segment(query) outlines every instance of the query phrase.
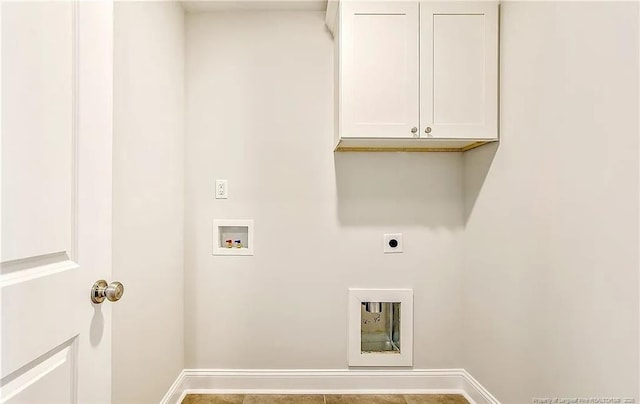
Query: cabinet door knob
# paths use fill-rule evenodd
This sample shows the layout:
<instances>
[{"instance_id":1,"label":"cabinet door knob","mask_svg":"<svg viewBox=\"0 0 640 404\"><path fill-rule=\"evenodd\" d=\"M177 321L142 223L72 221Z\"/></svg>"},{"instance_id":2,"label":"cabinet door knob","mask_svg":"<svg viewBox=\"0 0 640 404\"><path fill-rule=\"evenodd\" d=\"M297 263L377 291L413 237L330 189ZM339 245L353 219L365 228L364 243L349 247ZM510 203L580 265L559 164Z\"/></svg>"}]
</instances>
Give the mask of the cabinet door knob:
<instances>
[{"instance_id":1,"label":"cabinet door knob","mask_svg":"<svg viewBox=\"0 0 640 404\"><path fill-rule=\"evenodd\" d=\"M426 127L425 129L425 133L430 134L432 130L432 128L430 127Z\"/></svg>"},{"instance_id":2,"label":"cabinet door knob","mask_svg":"<svg viewBox=\"0 0 640 404\"><path fill-rule=\"evenodd\" d=\"M413 127L411 130L411 132L412 134L416 134L418 130L417 127Z\"/></svg>"}]
</instances>

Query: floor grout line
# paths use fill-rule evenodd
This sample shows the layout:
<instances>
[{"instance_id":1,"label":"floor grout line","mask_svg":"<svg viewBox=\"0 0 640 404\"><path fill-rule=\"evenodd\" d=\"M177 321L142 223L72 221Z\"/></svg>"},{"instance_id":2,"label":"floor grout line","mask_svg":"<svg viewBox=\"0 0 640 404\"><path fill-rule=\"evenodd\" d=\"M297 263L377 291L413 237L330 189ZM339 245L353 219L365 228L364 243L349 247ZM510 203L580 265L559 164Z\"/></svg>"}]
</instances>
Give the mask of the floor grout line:
<instances>
[{"instance_id":1,"label":"floor grout line","mask_svg":"<svg viewBox=\"0 0 640 404\"><path fill-rule=\"evenodd\" d=\"M418 401L407 399L408 394L366 394L372 398L379 396L388 396L401 397L401 400L392 400L398 403L409 404L412 402L416 404L429 404L444 403L441 400L442 396L459 396L450 401L446 398L446 402L450 404L470 404L461 394L446 394L442 395L438 394L424 394L424 396L432 396L432 399L417 398ZM328 401L336 404L352 404L361 403L362 397L352 400L343 396L362 396L359 394L317 394L301 394L301 396L322 396L322 404L327 404L328 400L326 396L340 396L340 398L336 398ZM183 401L184 404L222 404L216 397L227 395L225 394L193 394L200 397L191 399L188 394ZM283 395L261 394L257 396L264 396L270 404L285 403L291 403L290 398L283 401L279 399L272 399ZM255 394L237 394L242 397L240 404L246 404L252 402L255 404L259 404L264 401L255 399L248 401L249 396L255 396ZM381 401L374 400L377 404ZM423 396L423 394L418 394L418 396ZM317 402L315 399L311 401ZM230 402L225 400L224 402Z\"/></svg>"}]
</instances>

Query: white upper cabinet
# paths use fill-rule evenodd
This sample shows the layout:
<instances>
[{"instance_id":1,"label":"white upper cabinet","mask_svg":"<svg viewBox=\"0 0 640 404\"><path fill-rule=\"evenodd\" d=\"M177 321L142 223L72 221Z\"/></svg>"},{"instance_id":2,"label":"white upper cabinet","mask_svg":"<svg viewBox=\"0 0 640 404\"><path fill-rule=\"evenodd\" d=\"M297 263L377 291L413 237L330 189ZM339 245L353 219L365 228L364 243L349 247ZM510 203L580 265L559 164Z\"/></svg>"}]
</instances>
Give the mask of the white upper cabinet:
<instances>
[{"instance_id":1,"label":"white upper cabinet","mask_svg":"<svg viewBox=\"0 0 640 404\"><path fill-rule=\"evenodd\" d=\"M341 32L342 44L340 57L342 61L342 83L341 96L343 117L341 131L342 137L359 138L365 137L384 138L413 137L412 130L417 133L419 122L419 82L418 55L419 31L418 27L419 13L418 2L345 2L342 9L342 28Z\"/></svg>"},{"instance_id":2,"label":"white upper cabinet","mask_svg":"<svg viewBox=\"0 0 640 404\"><path fill-rule=\"evenodd\" d=\"M496 2L428 2L420 2L420 109L421 137L446 138L497 139L498 73L498 10Z\"/></svg>"},{"instance_id":3,"label":"white upper cabinet","mask_svg":"<svg viewBox=\"0 0 640 404\"><path fill-rule=\"evenodd\" d=\"M338 118L336 150L365 149L369 150L410 149L464 151L484 143L498 140L498 3L481 1L460 2L360 1L343 0L338 2L330 1L327 10L327 24L334 34L336 46L337 114Z\"/></svg>"}]
</instances>

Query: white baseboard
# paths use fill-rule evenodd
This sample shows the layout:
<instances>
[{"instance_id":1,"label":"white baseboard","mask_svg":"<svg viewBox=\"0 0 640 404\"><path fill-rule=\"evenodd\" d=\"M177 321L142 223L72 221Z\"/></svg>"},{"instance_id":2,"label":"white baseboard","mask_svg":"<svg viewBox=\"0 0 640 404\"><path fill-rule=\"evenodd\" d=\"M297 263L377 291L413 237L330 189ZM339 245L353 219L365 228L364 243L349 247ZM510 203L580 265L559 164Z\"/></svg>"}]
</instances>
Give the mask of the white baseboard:
<instances>
[{"instance_id":1,"label":"white baseboard","mask_svg":"<svg viewBox=\"0 0 640 404\"><path fill-rule=\"evenodd\" d=\"M181 403L186 395L186 393L182 387L185 375L185 370L183 369L178 375L176 379L171 386L160 402L162 404L168 404Z\"/></svg>"},{"instance_id":2,"label":"white baseboard","mask_svg":"<svg viewBox=\"0 0 640 404\"><path fill-rule=\"evenodd\" d=\"M463 388L466 393L470 396L471 400L467 398L470 402L474 401L478 404L500 404L500 402L474 378L465 370L463 370L464 374L463 379Z\"/></svg>"},{"instance_id":3,"label":"white baseboard","mask_svg":"<svg viewBox=\"0 0 640 404\"><path fill-rule=\"evenodd\" d=\"M206 369L185 369L179 375L160 404L179 404L187 394L355 394L461 394L472 404L501 404L464 369L368 370L228 370Z\"/></svg>"}]
</instances>

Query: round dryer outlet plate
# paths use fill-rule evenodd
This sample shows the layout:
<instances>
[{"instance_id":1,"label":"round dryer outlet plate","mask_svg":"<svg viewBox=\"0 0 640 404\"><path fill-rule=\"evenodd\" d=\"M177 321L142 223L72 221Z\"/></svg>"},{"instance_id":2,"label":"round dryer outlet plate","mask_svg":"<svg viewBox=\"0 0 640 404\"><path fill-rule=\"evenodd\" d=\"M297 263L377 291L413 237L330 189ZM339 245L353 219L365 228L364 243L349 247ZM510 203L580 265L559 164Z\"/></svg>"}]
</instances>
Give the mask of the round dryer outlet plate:
<instances>
[{"instance_id":1,"label":"round dryer outlet plate","mask_svg":"<svg viewBox=\"0 0 640 404\"><path fill-rule=\"evenodd\" d=\"M383 253L403 253L403 237L401 233L395 233L393 234L384 234L383 239Z\"/></svg>"}]
</instances>

